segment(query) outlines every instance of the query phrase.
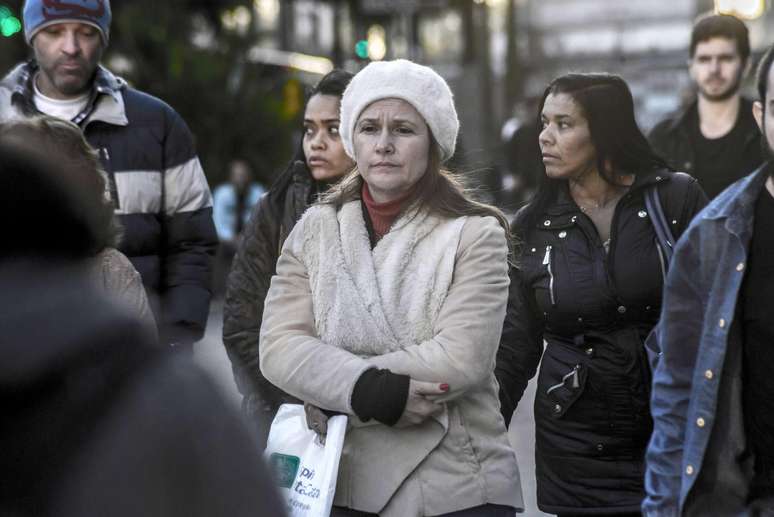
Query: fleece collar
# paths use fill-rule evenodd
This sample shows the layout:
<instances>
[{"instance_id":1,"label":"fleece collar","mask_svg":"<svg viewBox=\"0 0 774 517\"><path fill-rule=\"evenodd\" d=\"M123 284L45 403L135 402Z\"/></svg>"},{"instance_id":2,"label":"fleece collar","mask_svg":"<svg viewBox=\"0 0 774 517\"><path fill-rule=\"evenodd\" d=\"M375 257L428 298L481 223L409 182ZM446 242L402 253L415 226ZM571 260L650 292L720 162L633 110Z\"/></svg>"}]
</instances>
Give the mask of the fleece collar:
<instances>
[{"instance_id":1,"label":"fleece collar","mask_svg":"<svg viewBox=\"0 0 774 517\"><path fill-rule=\"evenodd\" d=\"M92 85L92 91L89 101L84 109L71 121L81 126L97 120L110 124L124 126L128 124L122 92L127 86L124 80L114 75L100 64L97 69ZM3 80L2 85L12 91L12 103L24 114L29 116L41 114L34 105L34 93L33 80L39 68L34 59L16 66Z\"/></svg>"}]
</instances>

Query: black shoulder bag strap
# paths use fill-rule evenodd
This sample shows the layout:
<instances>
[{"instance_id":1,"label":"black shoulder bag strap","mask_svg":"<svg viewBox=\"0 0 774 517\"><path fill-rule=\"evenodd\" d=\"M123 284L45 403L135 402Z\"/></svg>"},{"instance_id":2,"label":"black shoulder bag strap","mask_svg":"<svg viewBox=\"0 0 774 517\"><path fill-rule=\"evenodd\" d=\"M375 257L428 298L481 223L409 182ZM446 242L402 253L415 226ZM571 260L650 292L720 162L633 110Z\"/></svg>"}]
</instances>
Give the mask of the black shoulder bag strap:
<instances>
[{"instance_id":1,"label":"black shoulder bag strap","mask_svg":"<svg viewBox=\"0 0 774 517\"><path fill-rule=\"evenodd\" d=\"M673 255L675 241L668 222L664 213L658 192L658 183L645 189L644 198L647 211L649 215L657 237L657 244L660 249L659 256L662 261L662 270L664 282L666 282L666 274ZM645 341L644 345L650 362L651 371L655 371L661 352L655 341L657 329L654 328Z\"/></svg>"},{"instance_id":2,"label":"black shoulder bag strap","mask_svg":"<svg viewBox=\"0 0 774 517\"><path fill-rule=\"evenodd\" d=\"M644 198L647 211L650 216L657 237L658 243L662 251L665 262L665 272L671 260L674 250L675 240L667 220L664 213L658 192L658 183L645 190Z\"/></svg>"}]
</instances>

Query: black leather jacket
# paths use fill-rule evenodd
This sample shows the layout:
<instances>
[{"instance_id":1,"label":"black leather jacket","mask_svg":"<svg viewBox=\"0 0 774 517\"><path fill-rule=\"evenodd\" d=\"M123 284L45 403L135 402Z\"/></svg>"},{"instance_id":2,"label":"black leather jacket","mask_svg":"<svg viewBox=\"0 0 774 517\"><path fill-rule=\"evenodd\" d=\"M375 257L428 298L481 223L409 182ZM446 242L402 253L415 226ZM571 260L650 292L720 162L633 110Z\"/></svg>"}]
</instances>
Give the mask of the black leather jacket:
<instances>
[{"instance_id":1,"label":"black leather jacket","mask_svg":"<svg viewBox=\"0 0 774 517\"><path fill-rule=\"evenodd\" d=\"M224 311L223 340L231 362L237 386L243 397L243 409L252 423L257 425L259 440L263 443L268 435L268 428L279 406L283 403L298 403L299 401L273 385L262 376L259 366L259 336L265 300L282 246L301 215L313 201L318 189L305 164L297 160L277 181L266 195L257 203L245 228L228 279Z\"/></svg>"},{"instance_id":2,"label":"black leather jacket","mask_svg":"<svg viewBox=\"0 0 774 517\"><path fill-rule=\"evenodd\" d=\"M610 252L606 253L593 222L581 212L565 189L530 228L524 228L524 213L517 215L513 232L523 238L518 269L513 269L508 308L495 372L501 387L502 412L508 422L542 356L534 408L536 425L536 469L539 507L548 513L638 512L643 495L643 457L652 426L649 410L650 369L643 343L659 316L664 270L654 231L644 203L643 190L657 183L663 209L677 237L707 201L702 190L691 176L663 171L641 173L630 190L619 202L612 220Z\"/></svg>"}]
</instances>

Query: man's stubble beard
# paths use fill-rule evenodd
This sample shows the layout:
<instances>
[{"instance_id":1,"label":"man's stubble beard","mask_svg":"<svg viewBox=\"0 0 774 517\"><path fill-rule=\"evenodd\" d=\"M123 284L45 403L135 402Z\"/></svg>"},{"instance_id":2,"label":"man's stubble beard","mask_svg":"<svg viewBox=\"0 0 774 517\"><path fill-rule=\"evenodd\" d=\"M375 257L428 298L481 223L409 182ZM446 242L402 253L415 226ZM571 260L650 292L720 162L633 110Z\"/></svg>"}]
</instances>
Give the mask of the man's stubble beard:
<instances>
[{"instance_id":1,"label":"man's stubble beard","mask_svg":"<svg viewBox=\"0 0 774 517\"><path fill-rule=\"evenodd\" d=\"M742 79L744 72L744 68L741 68L734 81L727 90L718 94L707 94L701 86L698 86L699 94L701 96L708 101L713 102L722 102L729 99L738 93L741 87Z\"/></svg>"}]
</instances>

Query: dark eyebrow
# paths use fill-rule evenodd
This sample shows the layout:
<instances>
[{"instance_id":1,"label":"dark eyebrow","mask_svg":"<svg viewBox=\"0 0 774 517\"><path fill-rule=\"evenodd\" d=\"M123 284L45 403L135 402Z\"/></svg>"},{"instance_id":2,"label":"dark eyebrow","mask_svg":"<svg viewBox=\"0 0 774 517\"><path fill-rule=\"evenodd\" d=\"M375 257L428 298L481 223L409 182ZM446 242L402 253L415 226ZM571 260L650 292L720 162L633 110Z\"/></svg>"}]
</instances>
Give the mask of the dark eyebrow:
<instances>
[{"instance_id":1,"label":"dark eyebrow","mask_svg":"<svg viewBox=\"0 0 774 517\"><path fill-rule=\"evenodd\" d=\"M322 119L321 122L325 124L337 123L341 123L339 118L330 118L328 119ZM315 122L315 120L314 119L304 118L304 123L310 122L311 123Z\"/></svg>"}]
</instances>

